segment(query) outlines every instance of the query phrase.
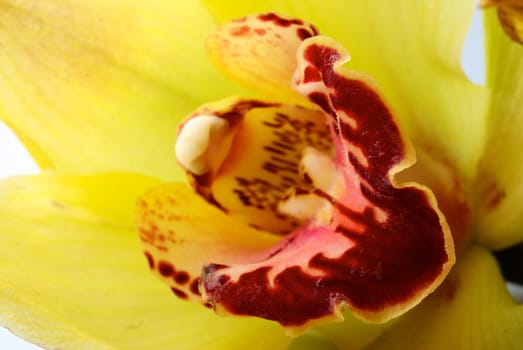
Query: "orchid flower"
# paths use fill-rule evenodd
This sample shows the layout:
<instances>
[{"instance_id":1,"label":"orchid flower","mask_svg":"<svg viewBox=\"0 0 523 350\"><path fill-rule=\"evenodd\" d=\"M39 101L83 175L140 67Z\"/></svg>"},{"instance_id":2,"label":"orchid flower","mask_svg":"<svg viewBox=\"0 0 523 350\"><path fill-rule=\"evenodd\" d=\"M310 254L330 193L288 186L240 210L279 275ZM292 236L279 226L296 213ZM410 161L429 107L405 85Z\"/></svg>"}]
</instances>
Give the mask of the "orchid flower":
<instances>
[{"instance_id":1,"label":"orchid flower","mask_svg":"<svg viewBox=\"0 0 523 350\"><path fill-rule=\"evenodd\" d=\"M484 1L488 84L481 86L469 82L459 64L459 56L476 1L262 1L150 1L49 1L5 1L0 5L1 117L17 134L42 170L40 175L14 177L0 182L0 323L18 335L45 348L156 349L392 349L490 348L517 349L523 340L523 309L508 293L493 252L523 242L523 159L520 151L523 119L523 47L508 38L520 39L520 8L511 0Z\"/></svg>"}]
</instances>

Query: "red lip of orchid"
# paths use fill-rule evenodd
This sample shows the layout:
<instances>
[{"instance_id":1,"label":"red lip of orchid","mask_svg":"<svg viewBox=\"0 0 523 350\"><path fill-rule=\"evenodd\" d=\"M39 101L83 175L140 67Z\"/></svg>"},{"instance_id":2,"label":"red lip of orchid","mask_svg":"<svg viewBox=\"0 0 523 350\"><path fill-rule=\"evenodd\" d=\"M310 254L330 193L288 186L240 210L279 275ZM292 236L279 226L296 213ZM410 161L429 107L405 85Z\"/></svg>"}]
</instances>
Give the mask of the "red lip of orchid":
<instances>
[{"instance_id":1,"label":"red lip of orchid","mask_svg":"<svg viewBox=\"0 0 523 350\"><path fill-rule=\"evenodd\" d=\"M196 269L190 272L194 281L191 294L200 296L194 285L199 280L204 303L214 306L220 313L255 316L277 321L295 333L323 320L341 319L341 310L348 306L359 317L369 321L382 322L405 312L434 290L444 279L454 262L454 250L450 231L429 190L417 184L395 184L394 175L413 163L413 150L399 130L390 108L370 77L343 69L341 65L348 57L343 48L330 38L319 36L298 36L297 67L293 78L297 90L315 105L316 109L250 101L224 101L221 107L203 107L182 124L177 145L177 153L197 193L230 216L245 218L235 224L240 228L246 224L274 232L292 230L275 247L251 253L244 252L242 259L210 252L201 263L206 263L201 277ZM298 138L284 147L280 139L274 141L275 133L272 129L259 145L246 140L269 127L265 116L275 115L293 125L309 122L315 125L306 136L320 135L327 124L333 146L316 150L308 137ZM276 31L286 33L275 37L291 37L296 30L293 26L308 26L301 21L277 17L274 13L248 17L231 24L232 41L243 36L263 36ZM249 180L239 174L246 171L268 186L255 190L253 196L266 196L271 187L282 189L272 192L273 204L252 209L244 193L225 185L225 190L232 199L227 200L221 178L235 178L237 183ZM154 247L162 230L146 212L140 210L138 215L147 256L150 260L167 259L175 253L169 252L176 243L166 244L166 252L156 256ZM278 158L293 170L287 175L268 166ZM164 229L172 228L171 240L177 238L177 217L160 225ZM171 285L176 295L187 298L189 294ZM145 198L142 203L154 206L154 201ZM250 164L258 156L260 164ZM242 126L260 125L251 129ZM228 236L227 229L219 235Z\"/></svg>"}]
</instances>

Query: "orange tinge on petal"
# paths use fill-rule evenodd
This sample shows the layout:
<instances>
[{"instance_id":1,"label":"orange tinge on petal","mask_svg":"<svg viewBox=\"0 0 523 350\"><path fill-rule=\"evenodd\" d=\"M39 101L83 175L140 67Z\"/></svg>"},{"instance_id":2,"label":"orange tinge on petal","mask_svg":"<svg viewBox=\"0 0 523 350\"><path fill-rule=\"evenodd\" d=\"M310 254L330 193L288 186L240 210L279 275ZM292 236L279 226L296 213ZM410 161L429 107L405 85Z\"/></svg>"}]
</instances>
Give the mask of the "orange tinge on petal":
<instances>
[{"instance_id":1,"label":"orange tinge on petal","mask_svg":"<svg viewBox=\"0 0 523 350\"><path fill-rule=\"evenodd\" d=\"M296 65L296 50L302 41L318 34L318 30L312 25L306 23L302 20L278 15L273 13L251 15L225 24L216 29L207 39L206 48L211 61L226 75L255 91L260 92L265 96L290 102L305 103L304 99L291 88L290 81ZM263 61L263 65L257 64Z\"/></svg>"}]
</instances>

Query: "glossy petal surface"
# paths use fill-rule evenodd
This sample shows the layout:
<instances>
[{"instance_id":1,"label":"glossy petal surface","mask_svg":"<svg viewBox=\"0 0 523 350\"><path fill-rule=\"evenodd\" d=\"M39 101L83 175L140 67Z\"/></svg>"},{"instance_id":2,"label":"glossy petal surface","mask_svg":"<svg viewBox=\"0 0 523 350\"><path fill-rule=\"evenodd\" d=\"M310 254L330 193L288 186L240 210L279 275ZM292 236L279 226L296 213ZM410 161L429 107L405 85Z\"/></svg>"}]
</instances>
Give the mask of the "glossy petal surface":
<instances>
[{"instance_id":1,"label":"glossy petal surface","mask_svg":"<svg viewBox=\"0 0 523 350\"><path fill-rule=\"evenodd\" d=\"M274 11L302 19L317 26L321 33L332 37L343 44L353 57L352 69L369 73L376 79L407 130L416 147L425 147L429 153L448 162L469 180L475 171L483 147L488 98L485 89L469 82L461 68L461 51L476 5L476 0L458 1L448 0L415 2L408 0L384 2L380 1L367 1L263 0L254 2L206 0L205 4L220 22L240 17L246 14Z\"/></svg>"},{"instance_id":2,"label":"glossy petal surface","mask_svg":"<svg viewBox=\"0 0 523 350\"><path fill-rule=\"evenodd\" d=\"M489 141L482 160L476 186L480 203L476 229L478 233L477 240L491 248L498 249L507 247L523 240L523 211L520 206L523 199L523 152L523 103L523 85L521 81L523 74L523 46L511 41L502 30L492 9L486 13L485 31L487 36L487 85L492 89L492 98L489 113Z\"/></svg>"},{"instance_id":3,"label":"glossy petal surface","mask_svg":"<svg viewBox=\"0 0 523 350\"><path fill-rule=\"evenodd\" d=\"M523 341L523 306L516 304L507 291L495 260L492 255L483 248L471 247L464 253L444 284L431 296L419 306L404 316L401 321L368 349L419 349L436 350L450 348L458 350L487 349L520 349Z\"/></svg>"},{"instance_id":4,"label":"glossy petal surface","mask_svg":"<svg viewBox=\"0 0 523 350\"><path fill-rule=\"evenodd\" d=\"M204 38L215 24L198 2L153 0L145 6L142 1L85 1L55 0L51 1L3 1L0 6L0 117L17 132L42 167L61 170L92 173L110 170L129 170L171 179L180 173L172 154L177 123L196 106L208 100L213 100L232 90L230 84L216 72L206 57L203 46Z\"/></svg>"},{"instance_id":5,"label":"glossy petal surface","mask_svg":"<svg viewBox=\"0 0 523 350\"><path fill-rule=\"evenodd\" d=\"M204 297L221 312L251 315L276 320L286 327L300 330L319 319L335 319L341 317L339 308L348 305L357 316L368 321L383 322L404 312L417 303L441 283L454 261L452 237L430 191L417 184L395 184L394 175L414 162L412 150L398 129L391 111L372 78L340 67L349 58L341 46L330 38L318 36L303 41L298 53L298 68L295 76L298 91L322 108L329 124L337 153L333 162L340 177L326 182L320 168L326 168L325 158L316 151L306 153L303 162L304 171L313 188L307 196L314 196L325 202L321 212L312 215L308 224L295 231L284 239L265 261L249 264L225 266L221 264L211 264L205 268L202 278ZM305 196L301 192L297 192L295 197Z\"/></svg>"},{"instance_id":6,"label":"glossy petal surface","mask_svg":"<svg viewBox=\"0 0 523 350\"><path fill-rule=\"evenodd\" d=\"M143 191L158 184L157 180L129 174L110 174L90 177L47 175L11 179L0 183L0 319L3 325L24 338L50 349L173 349L173 343L179 349L284 349L290 340L285 337L279 326L261 320L249 319L222 319L203 307L180 301L150 274L137 237L133 216L136 197ZM259 334L271 334L254 343Z\"/></svg>"}]
</instances>

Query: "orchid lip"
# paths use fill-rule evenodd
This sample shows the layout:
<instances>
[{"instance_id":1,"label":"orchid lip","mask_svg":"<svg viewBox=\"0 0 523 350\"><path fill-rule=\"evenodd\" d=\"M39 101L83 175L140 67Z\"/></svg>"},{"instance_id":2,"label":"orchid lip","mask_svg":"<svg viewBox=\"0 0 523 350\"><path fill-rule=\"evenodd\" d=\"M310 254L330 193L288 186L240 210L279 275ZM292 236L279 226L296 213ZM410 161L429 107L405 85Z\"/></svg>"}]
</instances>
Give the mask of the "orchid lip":
<instances>
[{"instance_id":1,"label":"orchid lip","mask_svg":"<svg viewBox=\"0 0 523 350\"><path fill-rule=\"evenodd\" d=\"M202 175L217 167L221 162L228 151L230 146L231 138L229 131L229 124L225 119L212 115L197 115L186 122L180 130L177 141L175 145L175 152L177 160L181 163L181 165L196 175Z\"/></svg>"},{"instance_id":2,"label":"orchid lip","mask_svg":"<svg viewBox=\"0 0 523 350\"><path fill-rule=\"evenodd\" d=\"M416 183L398 184L394 175L415 163L414 150L397 124L393 113L376 83L367 75L341 68L350 56L340 44L315 32L315 36L300 39L296 51L297 64L292 72L284 72L295 89L314 106L278 103L236 98L232 98L202 106L181 125L175 151L195 192L225 215L236 222L234 231L249 227L257 229L249 232L254 243L258 236L269 233L285 234L277 243L233 256L234 243L221 244L198 253L201 265L197 272L194 261L191 274L198 282L201 300L221 314L248 315L277 321L291 332L300 332L315 324L340 319L343 308L350 308L356 316L370 322L384 322L407 311L433 291L444 279L454 262L454 248L450 230L430 190ZM290 19L275 20L278 15L249 17L241 21L242 27L254 22L257 29L262 25L279 32L293 31L281 36L297 43L294 25L307 26L303 22ZM234 30L220 29L220 35L228 35L225 47L234 47L250 38L261 39L247 30L235 30L239 22L233 22ZM183 245L172 244L173 252L158 252L163 256L182 252ZM174 217L168 224L188 228L181 219ZM167 214L155 215L164 227ZM153 222L148 222L147 235L154 227ZM155 238L150 235L148 244L153 247ZM213 47L222 55L222 48ZM218 236L228 235L227 229Z\"/></svg>"}]
</instances>

